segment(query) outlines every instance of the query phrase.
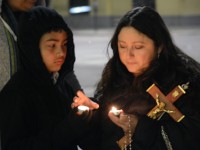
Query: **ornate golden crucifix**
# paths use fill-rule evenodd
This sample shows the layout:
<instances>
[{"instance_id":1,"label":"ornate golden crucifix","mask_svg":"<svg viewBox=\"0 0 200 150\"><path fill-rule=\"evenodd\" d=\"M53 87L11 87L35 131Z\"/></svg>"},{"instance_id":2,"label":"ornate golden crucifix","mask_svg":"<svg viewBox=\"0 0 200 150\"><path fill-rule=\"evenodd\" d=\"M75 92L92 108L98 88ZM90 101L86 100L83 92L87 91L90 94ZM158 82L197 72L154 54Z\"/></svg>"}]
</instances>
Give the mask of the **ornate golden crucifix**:
<instances>
[{"instance_id":1,"label":"ornate golden crucifix","mask_svg":"<svg viewBox=\"0 0 200 150\"><path fill-rule=\"evenodd\" d=\"M168 113L176 122L180 122L185 116L186 115L183 115L173 103L177 100L184 94L186 93L185 90L188 89L189 82L185 84L184 84L181 86L179 85L175 87L172 91L165 96L155 84L152 84L146 91L156 100L156 104L158 104L152 109L151 109L147 115L149 117L153 119L155 119L159 120L162 116L164 113Z\"/></svg>"}]
</instances>

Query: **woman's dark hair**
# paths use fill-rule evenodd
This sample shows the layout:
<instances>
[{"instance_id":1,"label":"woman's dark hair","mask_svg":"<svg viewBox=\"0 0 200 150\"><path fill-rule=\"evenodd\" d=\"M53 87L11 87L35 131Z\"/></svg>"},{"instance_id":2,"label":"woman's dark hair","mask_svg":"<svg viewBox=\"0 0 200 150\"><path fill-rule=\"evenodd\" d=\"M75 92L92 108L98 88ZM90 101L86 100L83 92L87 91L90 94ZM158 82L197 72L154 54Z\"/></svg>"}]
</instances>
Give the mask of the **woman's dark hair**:
<instances>
[{"instance_id":1,"label":"woman's dark hair","mask_svg":"<svg viewBox=\"0 0 200 150\"><path fill-rule=\"evenodd\" d=\"M164 78L167 76L168 81L164 80L167 82L173 81L176 75L176 71L180 71L188 73L192 71L195 72L200 72L199 68L199 64L194 60L188 56L183 53L173 42L170 34L163 20L159 14L153 9L145 6L146 7L139 7L135 8L128 12L122 17L117 26L113 36L109 44L113 52L113 55L109 61L104 69L102 74L102 78L98 84L96 91L97 95L105 91L110 92L114 89L119 87L121 88L126 87L131 85L135 88L141 89L141 84L147 81L154 82L152 78L156 76L157 72ZM153 40L155 46L155 50L161 49L161 52L159 58L155 58L151 63L147 70L143 74L136 78L131 74L121 62L119 57L118 48L118 36L122 28L129 26L134 28L148 37Z\"/></svg>"}]
</instances>

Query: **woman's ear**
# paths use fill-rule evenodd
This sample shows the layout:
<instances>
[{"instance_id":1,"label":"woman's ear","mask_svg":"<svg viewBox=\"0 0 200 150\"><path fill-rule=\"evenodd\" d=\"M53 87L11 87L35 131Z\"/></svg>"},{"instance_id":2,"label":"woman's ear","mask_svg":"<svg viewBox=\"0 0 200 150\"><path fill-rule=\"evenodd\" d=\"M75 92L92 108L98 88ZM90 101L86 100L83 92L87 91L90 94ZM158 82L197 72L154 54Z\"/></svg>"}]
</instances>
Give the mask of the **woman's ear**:
<instances>
[{"instance_id":1,"label":"woman's ear","mask_svg":"<svg viewBox=\"0 0 200 150\"><path fill-rule=\"evenodd\" d=\"M163 47L161 45L158 49L158 52L159 56L162 51Z\"/></svg>"},{"instance_id":2,"label":"woman's ear","mask_svg":"<svg viewBox=\"0 0 200 150\"><path fill-rule=\"evenodd\" d=\"M161 45L158 49L158 59L160 56L161 51L162 53L162 47Z\"/></svg>"}]
</instances>

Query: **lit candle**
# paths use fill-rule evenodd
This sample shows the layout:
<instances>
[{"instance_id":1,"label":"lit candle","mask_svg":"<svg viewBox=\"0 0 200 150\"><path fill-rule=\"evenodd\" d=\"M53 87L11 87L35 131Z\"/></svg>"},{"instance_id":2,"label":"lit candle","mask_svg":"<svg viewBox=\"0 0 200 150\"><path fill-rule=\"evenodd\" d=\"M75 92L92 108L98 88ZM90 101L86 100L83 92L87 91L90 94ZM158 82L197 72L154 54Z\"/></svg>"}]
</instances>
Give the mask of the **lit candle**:
<instances>
[{"instance_id":1,"label":"lit candle","mask_svg":"<svg viewBox=\"0 0 200 150\"><path fill-rule=\"evenodd\" d=\"M86 111L89 111L89 107L83 105L79 105L81 106L78 106L78 114L81 114Z\"/></svg>"},{"instance_id":2,"label":"lit candle","mask_svg":"<svg viewBox=\"0 0 200 150\"><path fill-rule=\"evenodd\" d=\"M115 116L119 116L119 114L123 111L121 109L119 110L115 107L113 106L111 110L109 111L112 112Z\"/></svg>"}]
</instances>

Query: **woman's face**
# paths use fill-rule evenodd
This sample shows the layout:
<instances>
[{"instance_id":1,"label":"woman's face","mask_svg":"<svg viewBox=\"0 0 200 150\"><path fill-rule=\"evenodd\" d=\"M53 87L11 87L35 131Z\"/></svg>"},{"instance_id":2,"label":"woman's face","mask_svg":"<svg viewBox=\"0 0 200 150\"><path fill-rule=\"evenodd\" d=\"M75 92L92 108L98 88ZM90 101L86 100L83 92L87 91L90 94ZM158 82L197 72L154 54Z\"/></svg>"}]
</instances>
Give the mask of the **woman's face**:
<instances>
[{"instance_id":1,"label":"woman's face","mask_svg":"<svg viewBox=\"0 0 200 150\"><path fill-rule=\"evenodd\" d=\"M37 0L7 0L7 1L9 5L13 11L26 11L30 9L34 6L35 6Z\"/></svg>"},{"instance_id":2,"label":"woman's face","mask_svg":"<svg viewBox=\"0 0 200 150\"><path fill-rule=\"evenodd\" d=\"M123 27L120 32L118 36L118 46L119 56L121 61L126 67L128 71L134 74L134 76L137 76L143 73L144 70L146 70L150 64L150 63L157 53L155 49L154 43L153 40L152 40L145 35L139 32L139 31L132 27Z\"/></svg>"},{"instance_id":3,"label":"woman's face","mask_svg":"<svg viewBox=\"0 0 200 150\"><path fill-rule=\"evenodd\" d=\"M67 53L67 36L66 32L62 30L63 31L57 32L55 32L53 31L49 33L44 34L41 38L40 41L40 50L43 61L46 67L49 72L56 72L60 70L62 66L65 61L65 60Z\"/></svg>"}]
</instances>

